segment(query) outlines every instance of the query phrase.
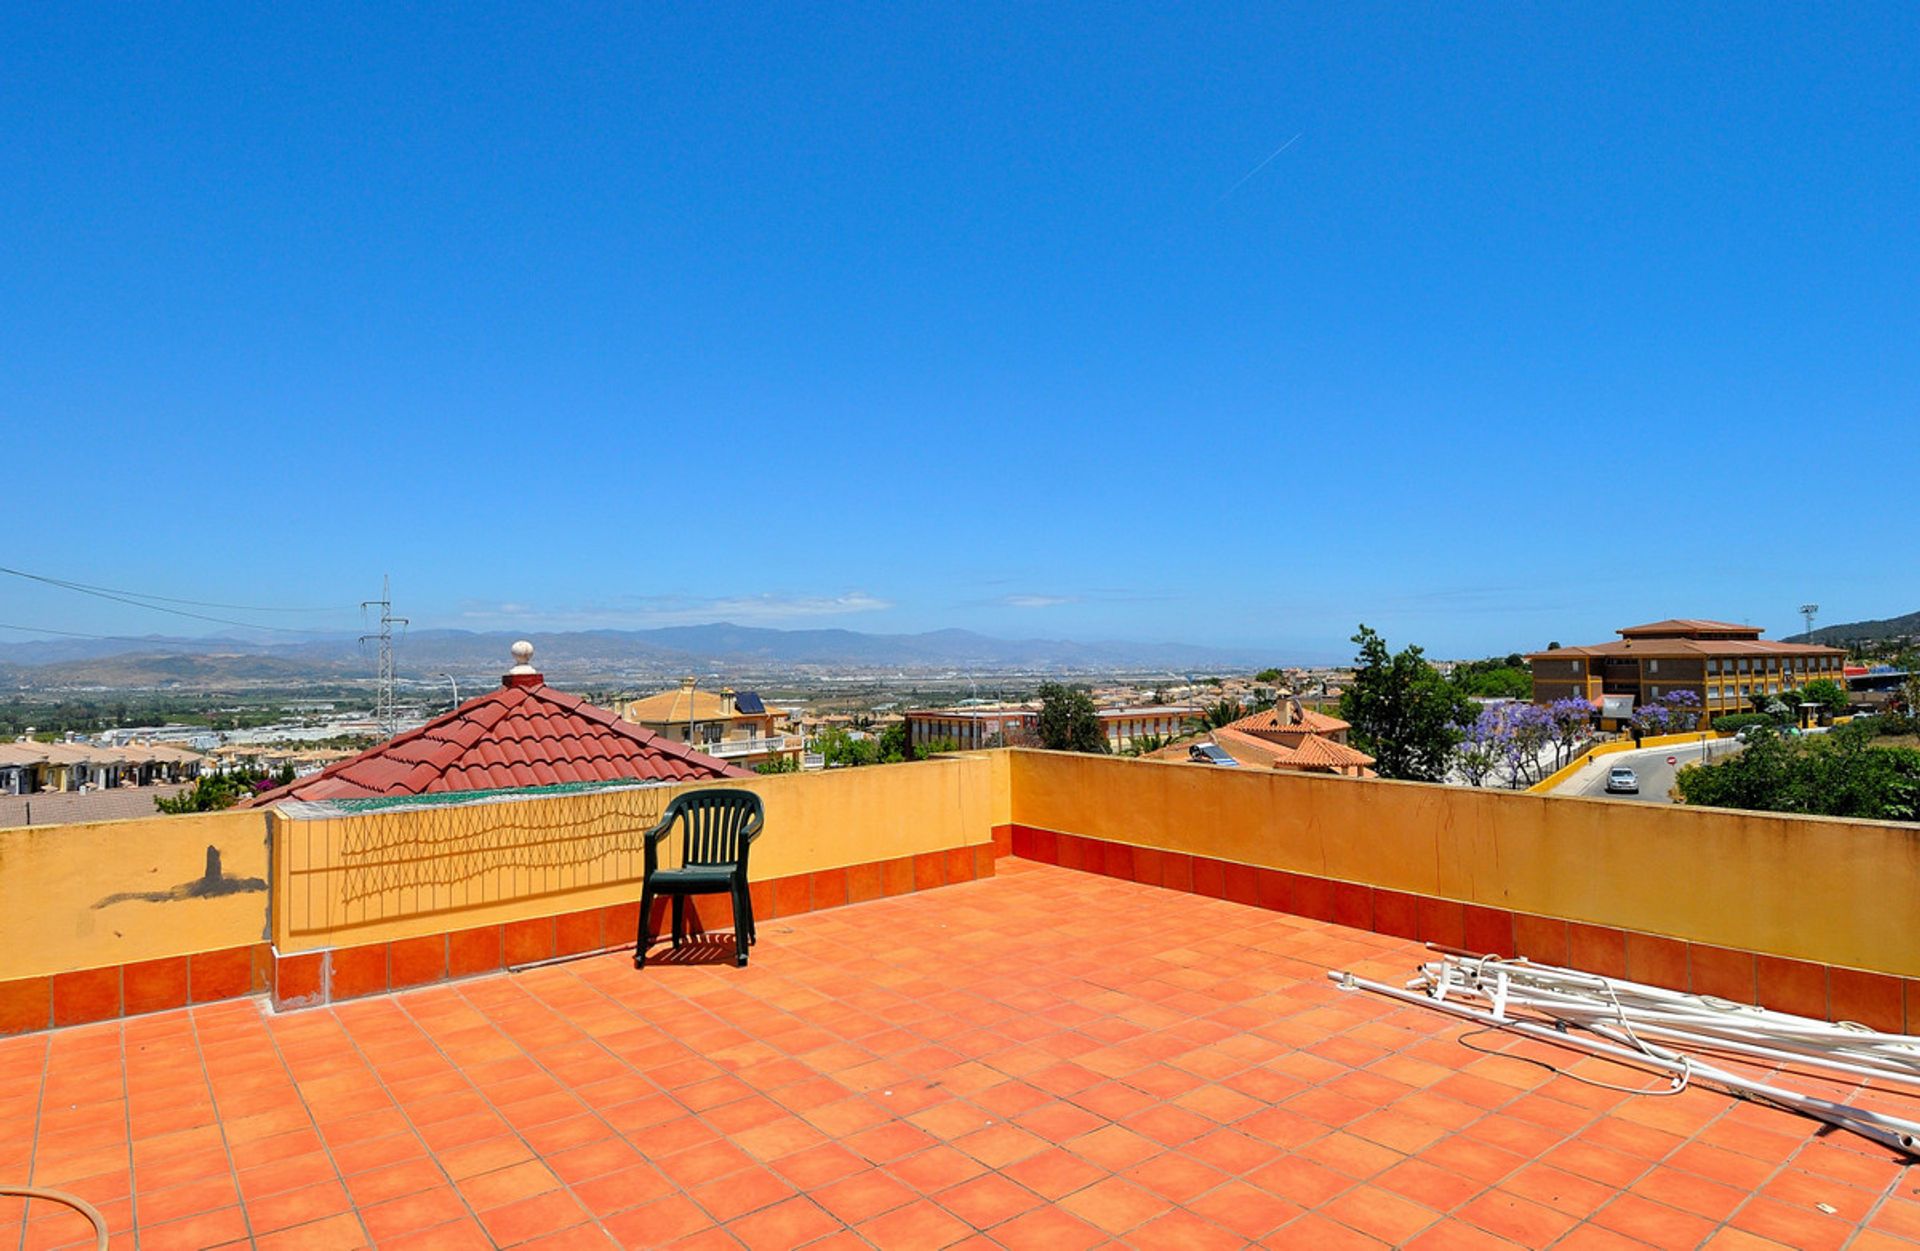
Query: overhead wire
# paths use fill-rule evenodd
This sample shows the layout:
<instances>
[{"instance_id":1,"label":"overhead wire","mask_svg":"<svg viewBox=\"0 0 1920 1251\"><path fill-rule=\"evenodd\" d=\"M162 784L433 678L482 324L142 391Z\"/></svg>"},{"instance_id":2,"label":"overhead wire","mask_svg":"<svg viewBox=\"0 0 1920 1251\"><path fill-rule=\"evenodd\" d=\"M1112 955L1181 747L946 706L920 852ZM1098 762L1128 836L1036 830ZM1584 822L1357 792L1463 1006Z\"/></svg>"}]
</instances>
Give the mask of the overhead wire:
<instances>
[{"instance_id":1,"label":"overhead wire","mask_svg":"<svg viewBox=\"0 0 1920 1251\"><path fill-rule=\"evenodd\" d=\"M177 603L226 608L241 611L329 612L351 610L347 608L281 609L228 605L148 595L138 592L116 590L49 576L0 565L0 573L152 611L220 624L271 632L311 636L314 630L279 626L189 611L166 604Z\"/></svg>"},{"instance_id":2,"label":"overhead wire","mask_svg":"<svg viewBox=\"0 0 1920 1251\"><path fill-rule=\"evenodd\" d=\"M117 636L88 633L0 622L0 629L12 630L27 633L47 634L75 638L109 641L142 641L133 636Z\"/></svg>"}]
</instances>

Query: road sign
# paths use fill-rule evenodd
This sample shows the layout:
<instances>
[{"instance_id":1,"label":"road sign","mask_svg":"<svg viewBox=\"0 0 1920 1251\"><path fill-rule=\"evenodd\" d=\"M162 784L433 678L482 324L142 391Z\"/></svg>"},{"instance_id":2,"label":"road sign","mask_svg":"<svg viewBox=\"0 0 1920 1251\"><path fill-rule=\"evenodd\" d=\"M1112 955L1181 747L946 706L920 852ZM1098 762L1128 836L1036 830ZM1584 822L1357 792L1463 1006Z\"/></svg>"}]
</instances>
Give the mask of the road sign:
<instances>
[{"instance_id":1,"label":"road sign","mask_svg":"<svg viewBox=\"0 0 1920 1251\"><path fill-rule=\"evenodd\" d=\"M1670 766L1677 765L1677 756L1669 755L1666 759L1666 763Z\"/></svg>"}]
</instances>

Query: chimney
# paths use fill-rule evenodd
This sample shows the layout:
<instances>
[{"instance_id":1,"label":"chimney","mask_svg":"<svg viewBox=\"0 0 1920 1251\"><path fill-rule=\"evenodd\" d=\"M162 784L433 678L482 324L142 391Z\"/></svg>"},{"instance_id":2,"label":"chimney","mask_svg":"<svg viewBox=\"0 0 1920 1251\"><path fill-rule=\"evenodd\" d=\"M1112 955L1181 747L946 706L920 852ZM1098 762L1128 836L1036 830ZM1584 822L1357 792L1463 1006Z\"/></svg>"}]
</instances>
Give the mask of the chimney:
<instances>
[{"instance_id":1,"label":"chimney","mask_svg":"<svg viewBox=\"0 0 1920 1251\"><path fill-rule=\"evenodd\" d=\"M530 663L534 649L530 641L520 640L512 645L511 652L516 664L503 675L502 687L534 688L544 684L544 678Z\"/></svg>"},{"instance_id":2,"label":"chimney","mask_svg":"<svg viewBox=\"0 0 1920 1251\"><path fill-rule=\"evenodd\" d=\"M721 697L721 712L724 717L732 717L736 710L736 692L732 687L722 688Z\"/></svg>"}]
</instances>

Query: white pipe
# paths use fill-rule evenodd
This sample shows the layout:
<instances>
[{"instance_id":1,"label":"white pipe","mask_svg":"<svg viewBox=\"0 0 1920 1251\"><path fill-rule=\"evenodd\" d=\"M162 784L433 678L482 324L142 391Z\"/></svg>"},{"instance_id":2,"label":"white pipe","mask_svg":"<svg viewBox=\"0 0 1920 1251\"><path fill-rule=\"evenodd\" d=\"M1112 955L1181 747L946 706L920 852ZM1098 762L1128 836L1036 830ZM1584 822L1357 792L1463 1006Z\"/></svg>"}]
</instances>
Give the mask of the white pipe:
<instances>
[{"instance_id":1,"label":"white pipe","mask_svg":"<svg viewBox=\"0 0 1920 1251\"><path fill-rule=\"evenodd\" d=\"M1570 1046L1634 1065L1649 1066L1678 1075L1714 1083L1733 1092L1772 1101L1909 1154L1920 1155L1920 1123L1910 1122L1831 1102L1751 1080L1687 1058L1674 1059L1560 1031L1525 1021L1508 1019L1462 1005L1438 1001L1429 996L1361 978L1349 972L1329 971L1326 975L1344 990L1364 990L1558 1045Z\"/></svg>"},{"instance_id":2,"label":"white pipe","mask_svg":"<svg viewBox=\"0 0 1920 1251\"><path fill-rule=\"evenodd\" d=\"M1878 1078L1920 1089L1920 1074L1883 1064L1839 1060L1821 1051L1787 1049L1675 1028L1635 1016L1629 1023L1634 1034L1711 1050L1731 1052L1803 1067L1819 1068L1855 1077ZM1552 1015L1574 1019L1591 1030L1610 1027L1619 1019L1614 1013L1587 1005L1557 1004L1539 1009ZM1495 1008L1495 1015L1506 1015Z\"/></svg>"},{"instance_id":3,"label":"white pipe","mask_svg":"<svg viewBox=\"0 0 1920 1251\"><path fill-rule=\"evenodd\" d=\"M1530 974L1497 980L1491 993L1459 966L1425 965L1429 985L1446 985L1451 991L1496 1000L1493 1011L1502 1016L1501 1000L1521 1000L1548 1012L1595 1019L1626 1020L1631 1028L1657 1030L1664 1035L1776 1059L1819 1064L1856 1075L1865 1074L1920 1085L1920 1055L1898 1036L1843 1029L1771 1013L1781 1024L1749 1012L1725 1013L1714 1010L1656 1009L1635 1005L1626 996L1610 1002L1555 989L1513 984L1538 980Z\"/></svg>"}]
</instances>

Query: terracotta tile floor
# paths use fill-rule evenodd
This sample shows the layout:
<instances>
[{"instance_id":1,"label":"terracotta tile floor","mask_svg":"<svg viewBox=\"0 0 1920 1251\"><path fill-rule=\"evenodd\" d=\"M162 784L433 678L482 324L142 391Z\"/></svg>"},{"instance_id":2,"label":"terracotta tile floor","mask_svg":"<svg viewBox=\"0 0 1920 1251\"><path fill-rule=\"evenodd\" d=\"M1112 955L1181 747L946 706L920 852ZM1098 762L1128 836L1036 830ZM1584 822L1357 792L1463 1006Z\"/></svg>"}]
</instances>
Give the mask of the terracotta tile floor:
<instances>
[{"instance_id":1,"label":"terracotta tile floor","mask_svg":"<svg viewBox=\"0 0 1920 1251\"><path fill-rule=\"evenodd\" d=\"M751 967L662 962L637 973L618 955L276 1017L249 1000L0 1042L0 1179L66 1188L100 1204L126 1247L587 1246L840 1247L1366 1247L1887 1247L1920 1241L1920 1178L1861 1140L1701 1090L1666 1099L1623 1095L1461 1044L1464 1028L1436 1014L1330 988L1325 967L1362 967L1398 978L1420 958L1413 944L1198 897L1004 859L997 879L766 924ZM86 1232L67 1211L0 1199L3 1245L61 1245ZM1640 1075L1541 1050L1601 1078L1651 1085Z\"/></svg>"}]
</instances>

